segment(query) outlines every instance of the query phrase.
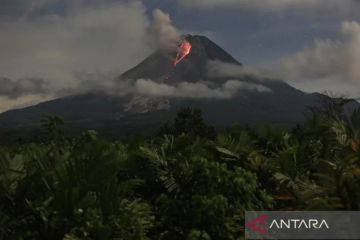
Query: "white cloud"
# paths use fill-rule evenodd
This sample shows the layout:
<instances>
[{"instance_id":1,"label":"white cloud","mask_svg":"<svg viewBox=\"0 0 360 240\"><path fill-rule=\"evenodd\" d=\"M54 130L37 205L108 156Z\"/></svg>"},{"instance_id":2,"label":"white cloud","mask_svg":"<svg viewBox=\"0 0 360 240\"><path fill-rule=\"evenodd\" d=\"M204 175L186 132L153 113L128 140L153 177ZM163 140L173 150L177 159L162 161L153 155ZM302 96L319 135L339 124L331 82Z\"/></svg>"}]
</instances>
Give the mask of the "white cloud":
<instances>
[{"instance_id":1,"label":"white cloud","mask_svg":"<svg viewBox=\"0 0 360 240\"><path fill-rule=\"evenodd\" d=\"M47 82L42 79L34 78L29 78L16 80L12 80L7 78L0 77L0 96L4 96L8 98L9 99L16 99L23 95L45 95L48 93L48 89Z\"/></svg>"},{"instance_id":2,"label":"white cloud","mask_svg":"<svg viewBox=\"0 0 360 240\"><path fill-rule=\"evenodd\" d=\"M296 8L311 11L319 8L324 9L350 9L355 1L351 0L340 1L338 0L220 0L178 0L179 5L190 8L206 9L223 8L232 8L245 9L265 11L283 11L293 7Z\"/></svg>"},{"instance_id":3,"label":"white cloud","mask_svg":"<svg viewBox=\"0 0 360 240\"><path fill-rule=\"evenodd\" d=\"M229 80L225 82L225 83L218 87L210 87L211 84L206 82L191 83L189 82L183 82L175 86L161 83L157 83L151 80L140 79L135 82L135 92L140 95L162 97L171 97L194 98L211 98L226 99L231 98L238 94L243 90L251 91L264 92L271 92L271 90L264 86L259 84L244 82L236 80Z\"/></svg>"},{"instance_id":4,"label":"white cloud","mask_svg":"<svg viewBox=\"0 0 360 240\"><path fill-rule=\"evenodd\" d=\"M212 82L205 82L205 81L193 83L194 82L182 82L176 85L172 84L159 83L150 79L140 79L134 80L120 79L116 80L109 74L104 74L100 72L96 72L94 73L78 73L77 75L80 84L84 85L84 88L76 88L73 93L79 93L97 90L115 96L123 96L131 94L138 97L158 97L181 98L195 98L202 99L207 98L224 99L228 99L240 94L241 96L241 91L262 92L266 92L271 93L272 91L264 85L256 83L236 80L228 80L221 84L215 84Z\"/></svg>"},{"instance_id":5,"label":"white cloud","mask_svg":"<svg viewBox=\"0 0 360 240\"><path fill-rule=\"evenodd\" d=\"M345 86L346 92L351 95L360 94L359 88L360 86L360 24L356 22L344 22L341 29L342 39L337 41L329 40L316 40L314 46L282 59L276 70L278 76L301 88L306 86L308 89L312 82L314 86L313 91L337 91L335 90L344 91ZM318 86L320 82L322 86Z\"/></svg>"},{"instance_id":6,"label":"white cloud","mask_svg":"<svg viewBox=\"0 0 360 240\"><path fill-rule=\"evenodd\" d=\"M223 88L224 89L228 91L235 92L233 91L246 90L260 92L264 92L271 93L272 91L272 90L265 86L260 84L255 83L247 82L236 80L229 80L224 83Z\"/></svg>"},{"instance_id":7,"label":"white cloud","mask_svg":"<svg viewBox=\"0 0 360 240\"><path fill-rule=\"evenodd\" d=\"M40 101L44 101L51 100L51 98L50 97L35 95L25 95L16 99L16 101L13 100L6 97L0 96L0 112L8 110L13 109L21 108L33 105L39 102Z\"/></svg>"}]
</instances>

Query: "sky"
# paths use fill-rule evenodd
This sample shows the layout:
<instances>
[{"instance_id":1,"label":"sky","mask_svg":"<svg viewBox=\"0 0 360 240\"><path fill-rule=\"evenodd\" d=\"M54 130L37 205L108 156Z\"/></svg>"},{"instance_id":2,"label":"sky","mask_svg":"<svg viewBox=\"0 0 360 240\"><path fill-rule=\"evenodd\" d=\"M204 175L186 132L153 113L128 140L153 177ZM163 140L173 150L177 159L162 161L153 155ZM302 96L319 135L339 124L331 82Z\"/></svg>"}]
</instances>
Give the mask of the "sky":
<instances>
[{"instance_id":1,"label":"sky","mask_svg":"<svg viewBox=\"0 0 360 240\"><path fill-rule=\"evenodd\" d=\"M26 106L64 95L102 85L112 88L112 79L138 63L156 49L174 41L179 34L188 33L205 35L230 53L240 62L267 76L283 80L295 87L308 92L331 92L337 95L360 97L360 0L167 0L0 0L0 112L16 107ZM141 91L146 91L146 86L151 87L151 82L142 79Z\"/></svg>"}]
</instances>

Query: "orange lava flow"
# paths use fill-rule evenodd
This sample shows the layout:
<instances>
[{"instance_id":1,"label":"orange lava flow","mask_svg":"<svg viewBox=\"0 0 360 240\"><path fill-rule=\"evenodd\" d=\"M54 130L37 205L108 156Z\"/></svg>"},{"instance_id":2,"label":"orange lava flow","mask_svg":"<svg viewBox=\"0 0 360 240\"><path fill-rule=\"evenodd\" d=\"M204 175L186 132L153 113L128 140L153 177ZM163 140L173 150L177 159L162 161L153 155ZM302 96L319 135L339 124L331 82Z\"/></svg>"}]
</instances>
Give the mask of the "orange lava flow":
<instances>
[{"instance_id":1,"label":"orange lava flow","mask_svg":"<svg viewBox=\"0 0 360 240\"><path fill-rule=\"evenodd\" d=\"M176 57L174 62L174 66L175 66L183 60L191 51L192 46L191 45L187 40L183 40L183 41L180 46Z\"/></svg>"}]
</instances>

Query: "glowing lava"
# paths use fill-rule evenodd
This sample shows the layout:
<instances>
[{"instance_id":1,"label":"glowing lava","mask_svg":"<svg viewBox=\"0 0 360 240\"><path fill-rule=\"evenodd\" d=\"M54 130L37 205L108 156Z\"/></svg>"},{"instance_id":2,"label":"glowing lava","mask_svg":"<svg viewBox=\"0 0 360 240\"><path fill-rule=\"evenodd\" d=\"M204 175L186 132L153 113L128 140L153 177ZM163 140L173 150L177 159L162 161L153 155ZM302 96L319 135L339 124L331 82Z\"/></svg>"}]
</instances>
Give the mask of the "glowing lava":
<instances>
[{"instance_id":1,"label":"glowing lava","mask_svg":"<svg viewBox=\"0 0 360 240\"><path fill-rule=\"evenodd\" d=\"M176 57L174 62L174 66L175 66L183 60L191 51L192 46L191 45L189 41L185 40L184 39L180 46Z\"/></svg>"}]
</instances>

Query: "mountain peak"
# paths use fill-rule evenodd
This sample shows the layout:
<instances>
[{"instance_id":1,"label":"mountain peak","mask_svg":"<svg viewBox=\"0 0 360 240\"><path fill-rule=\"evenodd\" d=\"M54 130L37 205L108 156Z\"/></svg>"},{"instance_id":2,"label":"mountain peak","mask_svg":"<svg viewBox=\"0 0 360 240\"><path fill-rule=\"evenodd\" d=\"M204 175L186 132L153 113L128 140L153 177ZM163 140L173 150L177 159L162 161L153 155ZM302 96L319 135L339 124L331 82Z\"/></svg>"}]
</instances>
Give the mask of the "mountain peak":
<instances>
[{"instance_id":1,"label":"mountain peak","mask_svg":"<svg viewBox=\"0 0 360 240\"><path fill-rule=\"evenodd\" d=\"M162 50L158 50L144 60L139 64L122 75L121 78L126 79L151 79L157 82L166 82L170 77L172 82L181 82L183 81L194 82L202 80L206 77L206 70L208 61L218 60L227 63L241 65L236 59L215 43L205 36L199 35L192 35L188 34L183 36L191 45L191 51L180 63L174 66L174 61L176 57L178 49L171 49L166 51Z\"/></svg>"},{"instance_id":2,"label":"mountain peak","mask_svg":"<svg viewBox=\"0 0 360 240\"><path fill-rule=\"evenodd\" d=\"M188 34L185 38L187 40L191 43L192 47L196 50L200 50L200 47L205 52L208 60L219 60L223 62L230 63L238 65L241 65L236 59L219 46L215 43L205 36L201 35L192 35Z\"/></svg>"}]
</instances>

